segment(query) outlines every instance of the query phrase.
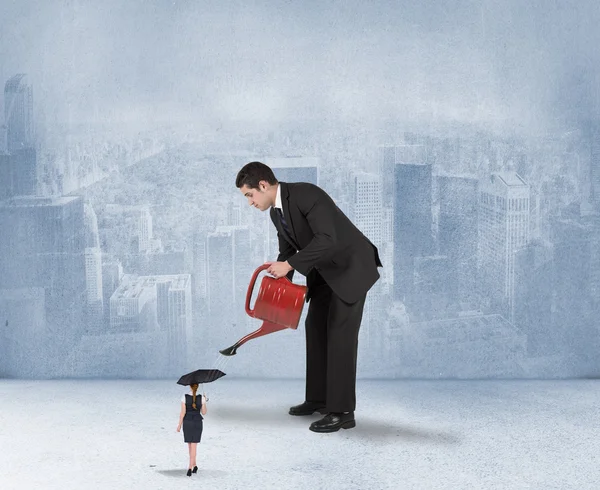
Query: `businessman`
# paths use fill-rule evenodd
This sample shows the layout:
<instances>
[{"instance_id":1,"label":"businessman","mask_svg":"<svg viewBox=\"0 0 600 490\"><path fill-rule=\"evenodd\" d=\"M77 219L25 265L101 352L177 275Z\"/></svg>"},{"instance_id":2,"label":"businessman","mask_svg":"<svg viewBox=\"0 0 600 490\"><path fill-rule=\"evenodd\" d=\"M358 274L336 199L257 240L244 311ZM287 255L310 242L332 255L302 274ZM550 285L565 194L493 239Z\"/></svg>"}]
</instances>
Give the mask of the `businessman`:
<instances>
[{"instance_id":1,"label":"businessman","mask_svg":"<svg viewBox=\"0 0 600 490\"><path fill-rule=\"evenodd\" d=\"M261 162L249 162L237 173L236 184L251 205L262 211L268 210L277 232L279 252L276 262L271 263L266 272L277 278L286 276L291 280L295 270L306 276L307 294L306 300L310 302L305 324L306 338L306 382L305 401L289 409L290 415L310 415L317 411L326 416L310 425L310 430L317 432L332 432L355 427L354 411L356 406L355 392L358 337L367 292L380 277L377 268L382 266L377 249L344 214L325 191L313 184L279 182L270 168Z\"/></svg>"}]
</instances>

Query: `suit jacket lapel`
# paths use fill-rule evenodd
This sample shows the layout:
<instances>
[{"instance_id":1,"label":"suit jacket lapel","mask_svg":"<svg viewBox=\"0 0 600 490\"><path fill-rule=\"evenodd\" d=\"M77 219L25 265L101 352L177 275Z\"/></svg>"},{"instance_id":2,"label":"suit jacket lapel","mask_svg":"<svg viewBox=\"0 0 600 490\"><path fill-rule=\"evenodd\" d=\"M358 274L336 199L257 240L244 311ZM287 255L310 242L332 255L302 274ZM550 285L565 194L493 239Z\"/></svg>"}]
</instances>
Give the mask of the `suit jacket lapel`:
<instances>
[{"instance_id":1,"label":"suit jacket lapel","mask_svg":"<svg viewBox=\"0 0 600 490\"><path fill-rule=\"evenodd\" d=\"M298 250L298 240L297 240L294 228L293 221L290 211L289 200L289 191L287 183L283 182L280 182L281 188L281 196L283 211L284 216L291 234L290 238ZM287 234L281 225L280 226L284 234L288 235Z\"/></svg>"}]
</instances>

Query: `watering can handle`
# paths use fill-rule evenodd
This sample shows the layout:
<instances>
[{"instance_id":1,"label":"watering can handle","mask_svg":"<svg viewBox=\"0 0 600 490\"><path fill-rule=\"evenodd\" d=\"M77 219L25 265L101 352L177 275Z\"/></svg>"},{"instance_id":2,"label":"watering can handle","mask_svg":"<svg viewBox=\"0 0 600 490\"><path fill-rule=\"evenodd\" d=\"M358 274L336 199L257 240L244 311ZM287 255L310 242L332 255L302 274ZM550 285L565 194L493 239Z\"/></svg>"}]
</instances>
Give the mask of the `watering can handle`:
<instances>
[{"instance_id":1,"label":"watering can handle","mask_svg":"<svg viewBox=\"0 0 600 490\"><path fill-rule=\"evenodd\" d=\"M250 308L250 302L253 291L257 277L260 272L269 268L271 264L263 264L256 269L253 274L247 291L245 307L246 312L249 316L254 317L254 310ZM279 280L285 280L291 282L286 276L279 278Z\"/></svg>"},{"instance_id":2,"label":"watering can handle","mask_svg":"<svg viewBox=\"0 0 600 490\"><path fill-rule=\"evenodd\" d=\"M258 274L262 271L268 269L269 264L263 264L256 269L253 274L248 288L246 298L245 309L248 315L252 317L254 316L254 310L250 310L250 302L253 291Z\"/></svg>"}]
</instances>

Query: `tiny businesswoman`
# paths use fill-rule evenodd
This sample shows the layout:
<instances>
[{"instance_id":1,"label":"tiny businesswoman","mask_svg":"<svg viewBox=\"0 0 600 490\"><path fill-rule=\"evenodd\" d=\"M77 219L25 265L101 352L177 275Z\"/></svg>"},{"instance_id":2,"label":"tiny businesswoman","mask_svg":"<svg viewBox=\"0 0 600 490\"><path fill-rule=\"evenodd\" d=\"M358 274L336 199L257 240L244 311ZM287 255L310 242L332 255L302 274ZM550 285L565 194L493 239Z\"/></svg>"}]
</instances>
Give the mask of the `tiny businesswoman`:
<instances>
[{"instance_id":1,"label":"tiny businesswoman","mask_svg":"<svg viewBox=\"0 0 600 490\"><path fill-rule=\"evenodd\" d=\"M197 398L196 393L198 385L193 383L190 387L190 392L183 395L181 399L181 409L177 431L180 432L183 426L184 438L184 442L188 444L189 454L189 464L187 476L190 476L198 471L196 459L197 443L200 443L203 427L203 415L207 414L206 398L203 394L200 400L200 404L197 404Z\"/></svg>"}]
</instances>

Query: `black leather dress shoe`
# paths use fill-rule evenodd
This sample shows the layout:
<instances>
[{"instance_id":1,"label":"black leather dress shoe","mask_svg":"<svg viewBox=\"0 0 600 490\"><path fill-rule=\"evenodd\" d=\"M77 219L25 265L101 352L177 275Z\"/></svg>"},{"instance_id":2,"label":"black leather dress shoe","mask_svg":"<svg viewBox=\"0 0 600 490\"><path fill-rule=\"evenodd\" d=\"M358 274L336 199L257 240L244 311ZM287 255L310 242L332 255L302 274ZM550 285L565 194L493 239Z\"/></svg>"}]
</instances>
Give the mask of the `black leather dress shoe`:
<instances>
[{"instance_id":1,"label":"black leather dress shoe","mask_svg":"<svg viewBox=\"0 0 600 490\"><path fill-rule=\"evenodd\" d=\"M312 423L309 429L314 432L333 432L337 431L341 428L348 429L355 427L356 425L353 411L348 413L329 413L319 421Z\"/></svg>"},{"instance_id":2,"label":"black leather dress shoe","mask_svg":"<svg viewBox=\"0 0 600 490\"><path fill-rule=\"evenodd\" d=\"M317 411L322 414L327 413L324 403L306 402L306 401L299 405L293 406L289 409L289 414L299 416L307 415L311 415Z\"/></svg>"}]
</instances>

